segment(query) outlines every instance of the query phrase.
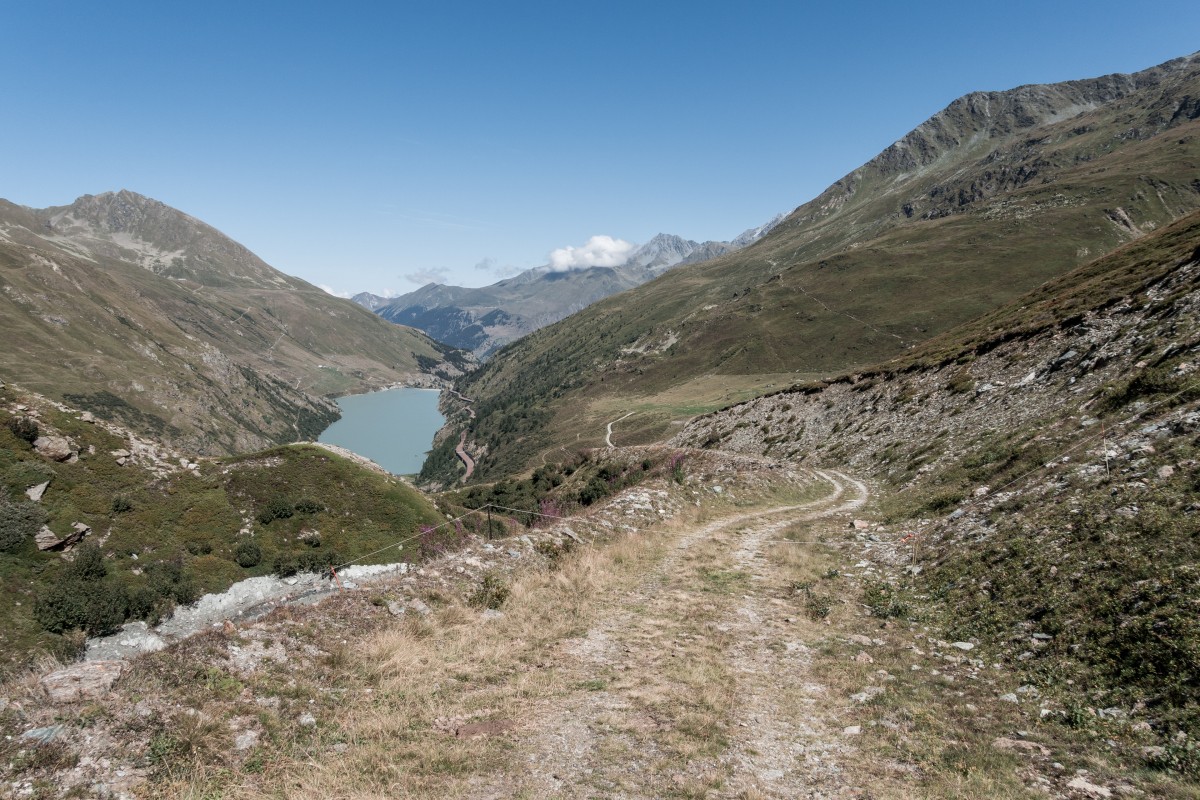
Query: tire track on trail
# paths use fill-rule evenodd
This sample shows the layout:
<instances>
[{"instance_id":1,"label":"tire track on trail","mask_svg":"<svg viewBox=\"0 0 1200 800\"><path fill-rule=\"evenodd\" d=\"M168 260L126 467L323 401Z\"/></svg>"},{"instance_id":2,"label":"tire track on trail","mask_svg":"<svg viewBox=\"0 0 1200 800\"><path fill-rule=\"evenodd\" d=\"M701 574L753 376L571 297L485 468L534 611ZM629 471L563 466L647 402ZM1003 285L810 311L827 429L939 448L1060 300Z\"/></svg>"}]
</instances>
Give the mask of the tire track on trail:
<instances>
[{"instance_id":1,"label":"tire track on trail","mask_svg":"<svg viewBox=\"0 0 1200 800\"><path fill-rule=\"evenodd\" d=\"M761 547L789 527L857 510L869 496L866 484L838 472L817 470L807 477L829 484L831 492L815 501L746 512L692 527L679 534L664 556L628 591L597 600L608 607L582 638L567 640L561 652L553 656L563 693L530 706L526 734L514 753L505 792L517 788L531 796L582 797L658 797L668 794L739 796L744 789L779 797L805 795L816 780L829 790L838 784L844 750L819 720L789 721L774 707L771 686L780 678L777 661L784 658L787 683L812 683L806 672L807 647L797 642L779 651L778 638L798 633L779 629L785 615L797 612L768 595L773 582Z\"/></svg>"}]
</instances>

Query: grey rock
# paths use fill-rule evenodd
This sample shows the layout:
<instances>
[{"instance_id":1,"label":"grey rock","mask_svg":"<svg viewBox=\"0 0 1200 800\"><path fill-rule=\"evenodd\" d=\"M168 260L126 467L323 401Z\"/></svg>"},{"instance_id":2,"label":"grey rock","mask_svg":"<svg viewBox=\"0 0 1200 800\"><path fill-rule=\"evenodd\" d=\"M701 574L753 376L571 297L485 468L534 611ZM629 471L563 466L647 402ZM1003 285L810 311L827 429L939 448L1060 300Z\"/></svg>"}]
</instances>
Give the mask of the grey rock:
<instances>
[{"instance_id":1,"label":"grey rock","mask_svg":"<svg viewBox=\"0 0 1200 800\"><path fill-rule=\"evenodd\" d=\"M22 733L19 737L21 740L34 742L38 744L48 744L59 738L66 731L66 726L62 724L59 724L50 726L31 729Z\"/></svg>"},{"instance_id":2,"label":"grey rock","mask_svg":"<svg viewBox=\"0 0 1200 800\"><path fill-rule=\"evenodd\" d=\"M46 675L40 680L40 684L52 703L66 703L89 699L98 699L107 695L115 683L125 671L127 664L123 661L102 661L84 662Z\"/></svg>"},{"instance_id":3,"label":"grey rock","mask_svg":"<svg viewBox=\"0 0 1200 800\"><path fill-rule=\"evenodd\" d=\"M259 737L259 732L251 730L245 731L237 735L234 742L234 749L241 752L251 749L257 745Z\"/></svg>"},{"instance_id":4,"label":"grey rock","mask_svg":"<svg viewBox=\"0 0 1200 800\"><path fill-rule=\"evenodd\" d=\"M305 711L298 719L298 723L303 727L315 727L317 723L316 719L313 714Z\"/></svg>"},{"instance_id":5,"label":"grey rock","mask_svg":"<svg viewBox=\"0 0 1200 800\"><path fill-rule=\"evenodd\" d=\"M66 461L71 458L74 452L69 442L64 437L56 436L40 436L34 442L34 448L43 456L55 461Z\"/></svg>"},{"instance_id":6,"label":"grey rock","mask_svg":"<svg viewBox=\"0 0 1200 800\"><path fill-rule=\"evenodd\" d=\"M856 702L861 703L866 703L871 699L884 693L885 691L882 687L872 686L866 688L862 691L849 697Z\"/></svg>"},{"instance_id":7,"label":"grey rock","mask_svg":"<svg viewBox=\"0 0 1200 800\"><path fill-rule=\"evenodd\" d=\"M974 649L975 645L969 642L959 641L951 644L952 647L965 651L970 651Z\"/></svg>"},{"instance_id":8,"label":"grey rock","mask_svg":"<svg viewBox=\"0 0 1200 800\"><path fill-rule=\"evenodd\" d=\"M408 606L421 616L428 616L431 612L430 607L423 601L418 598L414 598L408 602Z\"/></svg>"},{"instance_id":9,"label":"grey rock","mask_svg":"<svg viewBox=\"0 0 1200 800\"><path fill-rule=\"evenodd\" d=\"M1112 796L1112 790L1092 783L1083 776L1080 774L1067 783L1067 787L1081 792L1091 797L1098 798L1107 798Z\"/></svg>"},{"instance_id":10,"label":"grey rock","mask_svg":"<svg viewBox=\"0 0 1200 800\"><path fill-rule=\"evenodd\" d=\"M31 501L38 502L41 500L51 481L46 481L26 490L25 494Z\"/></svg>"},{"instance_id":11,"label":"grey rock","mask_svg":"<svg viewBox=\"0 0 1200 800\"><path fill-rule=\"evenodd\" d=\"M1019 697L1014 693L1006 693L1008 694L1001 695L999 699L1004 702L1015 703L1013 704L1019 703Z\"/></svg>"}]
</instances>

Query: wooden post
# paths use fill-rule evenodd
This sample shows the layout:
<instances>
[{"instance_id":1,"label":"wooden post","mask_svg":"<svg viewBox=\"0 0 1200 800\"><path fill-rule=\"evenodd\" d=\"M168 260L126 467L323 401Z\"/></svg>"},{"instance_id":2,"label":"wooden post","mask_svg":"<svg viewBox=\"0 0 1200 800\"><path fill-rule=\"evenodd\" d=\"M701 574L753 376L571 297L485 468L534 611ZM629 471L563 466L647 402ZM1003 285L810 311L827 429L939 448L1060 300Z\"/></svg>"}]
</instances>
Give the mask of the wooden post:
<instances>
[{"instance_id":1,"label":"wooden post","mask_svg":"<svg viewBox=\"0 0 1200 800\"><path fill-rule=\"evenodd\" d=\"M491 507L490 503L487 507L487 539L490 541L492 538L492 524Z\"/></svg>"}]
</instances>

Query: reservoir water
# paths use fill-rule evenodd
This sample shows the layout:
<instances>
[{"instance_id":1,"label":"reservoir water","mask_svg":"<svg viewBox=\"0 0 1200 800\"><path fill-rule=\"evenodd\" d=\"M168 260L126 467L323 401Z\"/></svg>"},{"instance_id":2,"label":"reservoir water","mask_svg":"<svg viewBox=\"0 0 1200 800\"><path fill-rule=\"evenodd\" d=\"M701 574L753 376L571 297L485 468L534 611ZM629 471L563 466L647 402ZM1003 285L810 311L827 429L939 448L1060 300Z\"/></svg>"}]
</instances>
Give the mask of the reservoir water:
<instances>
[{"instance_id":1,"label":"reservoir water","mask_svg":"<svg viewBox=\"0 0 1200 800\"><path fill-rule=\"evenodd\" d=\"M446 421L438 410L439 391L432 389L397 388L367 394L346 396L336 399L343 416L320 435L319 441L340 446L373 460L393 474L400 475L418 473L436 432Z\"/></svg>"}]
</instances>

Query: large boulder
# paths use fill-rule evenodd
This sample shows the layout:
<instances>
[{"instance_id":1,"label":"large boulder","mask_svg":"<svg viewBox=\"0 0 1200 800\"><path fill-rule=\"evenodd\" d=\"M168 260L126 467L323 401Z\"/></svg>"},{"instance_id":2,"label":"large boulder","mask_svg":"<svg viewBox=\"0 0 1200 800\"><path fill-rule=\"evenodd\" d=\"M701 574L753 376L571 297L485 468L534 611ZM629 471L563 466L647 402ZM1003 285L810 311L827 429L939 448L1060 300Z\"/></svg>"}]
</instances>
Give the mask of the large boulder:
<instances>
[{"instance_id":1,"label":"large boulder","mask_svg":"<svg viewBox=\"0 0 1200 800\"><path fill-rule=\"evenodd\" d=\"M41 679L40 683L52 703L64 703L104 698L125 671L128 662L114 660L85 662L48 674Z\"/></svg>"},{"instance_id":2,"label":"large boulder","mask_svg":"<svg viewBox=\"0 0 1200 800\"><path fill-rule=\"evenodd\" d=\"M45 457L55 461L66 461L76 454L67 438L59 436L39 436L33 443L34 448Z\"/></svg>"}]
</instances>

